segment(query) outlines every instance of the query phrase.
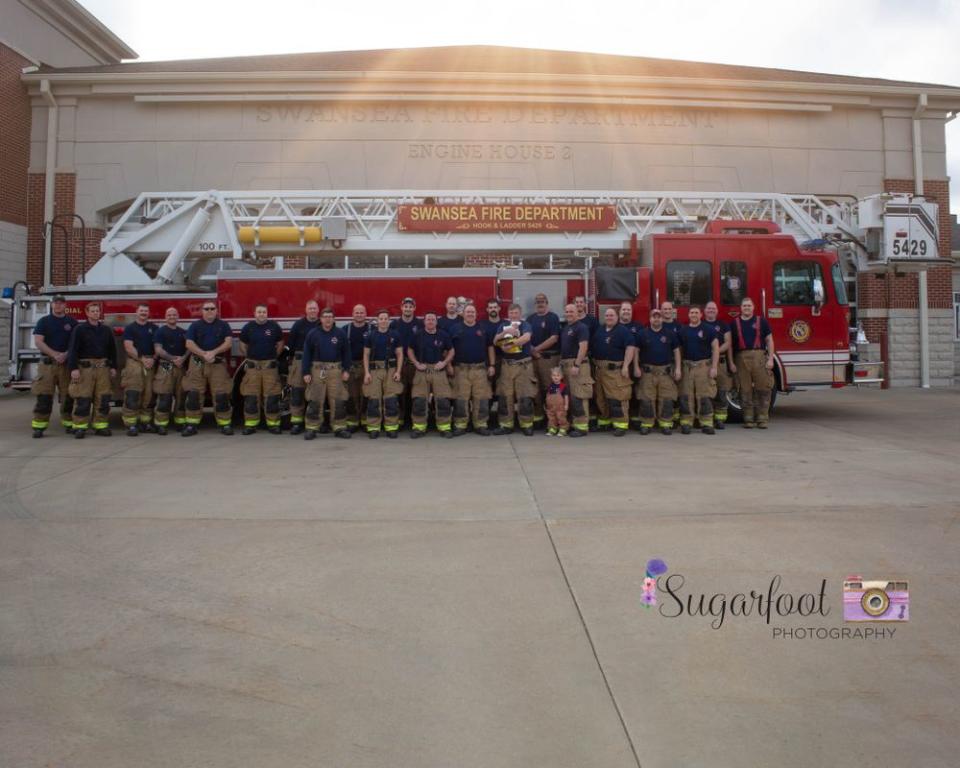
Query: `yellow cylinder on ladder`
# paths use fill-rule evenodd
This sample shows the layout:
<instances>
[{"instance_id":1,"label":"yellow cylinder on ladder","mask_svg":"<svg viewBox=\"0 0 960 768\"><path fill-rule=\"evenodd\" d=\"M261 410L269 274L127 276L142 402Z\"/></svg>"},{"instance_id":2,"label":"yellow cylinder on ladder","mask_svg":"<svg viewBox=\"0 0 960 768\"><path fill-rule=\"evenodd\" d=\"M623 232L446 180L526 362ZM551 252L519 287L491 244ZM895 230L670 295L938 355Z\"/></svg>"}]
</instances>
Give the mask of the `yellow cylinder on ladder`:
<instances>
[{"instance_id":1,"label":"yellow cylinder on ladder","mask_svg":"<svg viewBox=\"0 0 960 768\"><path fill-rule=\"evenodd\" d=\"M317 243L322 240L322 228L317 226L309 226L301 228L294 226L264 226L260 227L248 226L240 226L238 230L238 240L244 244L286 244Z\"/></svg>"}]
</instances>

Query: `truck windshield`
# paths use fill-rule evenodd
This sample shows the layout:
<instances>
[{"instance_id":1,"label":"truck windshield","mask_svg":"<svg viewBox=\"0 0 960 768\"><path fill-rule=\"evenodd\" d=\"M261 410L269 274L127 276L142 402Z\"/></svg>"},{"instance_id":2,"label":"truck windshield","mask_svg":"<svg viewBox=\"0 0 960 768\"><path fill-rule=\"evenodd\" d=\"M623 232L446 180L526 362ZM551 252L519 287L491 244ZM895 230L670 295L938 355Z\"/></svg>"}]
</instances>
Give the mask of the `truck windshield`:
<instances>
[{"instance_id":1,"label":"truck windshield","mask_svg":"<svg viewBox=\"0 0 960 768\"><path fill-rule=\"evenodd\" d=\"M846 287L839 263L833 263L831 270L833 284L837 301L841 305L845 305L849 304Z\"/></svg>"}]
</instances>

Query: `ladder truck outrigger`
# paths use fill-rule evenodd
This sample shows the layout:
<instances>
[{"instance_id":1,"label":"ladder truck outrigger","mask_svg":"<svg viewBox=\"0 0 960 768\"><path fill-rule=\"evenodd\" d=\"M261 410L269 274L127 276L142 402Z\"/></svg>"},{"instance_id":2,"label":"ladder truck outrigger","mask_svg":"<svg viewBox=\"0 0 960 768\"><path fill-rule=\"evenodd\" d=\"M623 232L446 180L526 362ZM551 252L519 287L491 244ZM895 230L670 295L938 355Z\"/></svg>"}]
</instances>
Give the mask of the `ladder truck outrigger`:
<instances>
[{"instance_id":1,"label":"ladder truck outrigger","mask_svg":"<svg viewBox=\"0 0 960 768\"><path fill-rule=\"evenodd\" d=\"M738 315L741 298L750 295L770 323L776 344L775 392L882 382L883 363L865 352L865 337L852 328L848 290L859 272L922 269L938 262L937 205L911 195L883 194L857 200L848 196L698 192L386 190L380 191L215 191L144 193L109 221L99 260L71 283L13 296L10 386L27 389L40 355L29 332L55 292L67 295L69 313L82 318L87 301L100 301L105 321L118 331L133 318L138 302L150 304L152 318L162 318L166 307L177 307L183 326L199 317L201 304L212 297L235 332L252 317L255 304L266 302L271 316L287 328L299 317L308 298L333 308L339 320L349 319L355 303L397 314L403 296L416 296L419 310L442 310L447 296L520 303L530 313L536 293L546 293L554 310L581 294L594 314L629 300L637 319L646 321L651 307L672 300L683 323L689 306L715 300L727 321ZM733 391L730 402L735 416L740 406Z\"/></svg>"}]
</instances>

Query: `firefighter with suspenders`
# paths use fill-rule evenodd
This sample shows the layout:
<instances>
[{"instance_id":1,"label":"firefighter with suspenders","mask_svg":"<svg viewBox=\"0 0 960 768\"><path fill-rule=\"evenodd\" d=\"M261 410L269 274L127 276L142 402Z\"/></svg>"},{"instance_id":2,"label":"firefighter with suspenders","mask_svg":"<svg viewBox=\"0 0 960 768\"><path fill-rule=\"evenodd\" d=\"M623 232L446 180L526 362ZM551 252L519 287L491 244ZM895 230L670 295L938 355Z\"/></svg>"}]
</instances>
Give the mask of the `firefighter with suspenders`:
<instances>
[{"instance_id":1,"label":"firefighter with suspenders","mask_svg":"<svg viewBox=\"0 0 960 768\"><path fill-rule=\"evenodd\" d=\"M755 307L751 298L747 297L741 302L741 313L733 322L731 331L734 353L734 361L729 368L736 377L743 413L743 428L767 429L772 389L774 385L773 367L775 351L773 337L767 319L755 314Z\"/></svg>"},{"instance_id":2,"label":"firefighter with suspenders","mask_svg":"<svg viewBox=\"0 0 960 768\"><path fill-rule=\"evenodd\" d=\"M78 321L66 314L65 297L56 294L51 300L51 313L41 318L33 331L34 343L43 356L40 361L38 375L32 386L32 393L37 397L32 420L33 438L42 438L45 430L48 426L53 407L53 396L59 391L61 424L69 433L73 429L72 418L73 400L69 394L70 372L66 365L68 348L71 334Z\"/></svg>"}]
</instances>

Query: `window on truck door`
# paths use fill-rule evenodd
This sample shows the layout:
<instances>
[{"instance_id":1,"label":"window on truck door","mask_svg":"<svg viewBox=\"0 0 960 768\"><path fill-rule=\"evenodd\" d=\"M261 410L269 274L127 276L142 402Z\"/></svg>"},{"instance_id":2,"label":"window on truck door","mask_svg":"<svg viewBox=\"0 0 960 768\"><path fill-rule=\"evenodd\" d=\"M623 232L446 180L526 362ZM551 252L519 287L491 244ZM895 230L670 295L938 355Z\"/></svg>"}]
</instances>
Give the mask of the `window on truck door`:
<instances>
[{"instance_id":1,"label":"window on truck door","mask_svg":"<svg viewBox=\"0 0 960 768\"><path fill-rule=\"evenodd\" d=\"M821 268L818 262L797 260L775 262L773 270L773 283L774 303L778 305L813 305L815 296L814 287L814 280L823 281Z\"/></svg>"},{"instance_id":2,"label":"window on truck door","mask_svg":"<svg viewBox=\"0 0 960 768\"><path fill-rule=\"evenodd\" d=\"M667 293L666 299L676 306L702 305L712 300L712 264L707 261L670 261L666 267Z\"/></svg>"},{"instance_id":3,"label":"window on truck door","mask_svg":"<svg viewBox=\"0 0 960 768\"><path fill-rule=\"evenodd\" d=\"M739 306L747 294L747 266L745 262L733 261L721 261L720 266L720 305Z\"/></svg>"}]
</instances>

